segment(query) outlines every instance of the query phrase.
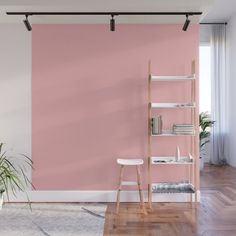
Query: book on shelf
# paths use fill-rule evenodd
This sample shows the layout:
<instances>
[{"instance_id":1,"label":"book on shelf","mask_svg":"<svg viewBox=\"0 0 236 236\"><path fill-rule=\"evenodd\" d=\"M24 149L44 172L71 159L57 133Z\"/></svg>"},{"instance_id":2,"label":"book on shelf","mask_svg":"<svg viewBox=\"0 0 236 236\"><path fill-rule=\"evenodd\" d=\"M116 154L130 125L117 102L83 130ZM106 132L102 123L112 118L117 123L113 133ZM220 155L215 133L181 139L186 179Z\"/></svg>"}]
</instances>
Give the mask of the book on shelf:
<instances>
[{"instance_id":1,"label":"book on shelf","mask_svg":"<svg viewBox=\"0 0 236 236\"><path fill-rule=\"evenodd\" d=\"M190 134L194 135L195 133L195 128L193 124L174 124L173 126L173 130L172 128L174 134Z\"/></svg>"},{"instance_id":2,"label":"book on shelf","mask_svg":"<svg viewBox=\"0 0 236 236\"><path fill-rule=\"evenodd\" d=\"M151 133L154 135L161 134L162 132L162 117L163 116L159 115L158 116L151 118Z\"/></svg>"}]
</instances>

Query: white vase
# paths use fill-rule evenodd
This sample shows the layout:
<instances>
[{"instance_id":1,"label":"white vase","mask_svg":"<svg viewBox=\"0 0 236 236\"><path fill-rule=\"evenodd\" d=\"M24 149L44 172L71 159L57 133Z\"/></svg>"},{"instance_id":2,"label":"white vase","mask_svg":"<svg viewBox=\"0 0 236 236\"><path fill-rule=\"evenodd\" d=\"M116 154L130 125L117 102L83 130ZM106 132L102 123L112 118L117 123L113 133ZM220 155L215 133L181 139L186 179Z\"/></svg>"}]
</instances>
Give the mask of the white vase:
<instances>
[{"instance_id":1,"label":"white vase","mask_svg":"<svg viewBox=\"0 0 236 236\"><path fill-rule=\"evenodd\" d=\"M180 150L178 145L176 148L175 159L177 163L180 159Z\"/></svg>"},{"instance_id":2,"label":"white vase","mask_svg":"<svg viewBox=\"0 0 236 236\"><path fill-rule=\"evenodd\" d=\"M2 210L3 202L3 194L0 194L0 210Z\"/></svg>"},{"instance_id":3,"label":"white vase","mask_svg":"<svg viewBox=\"0 0 236 236\"><path fill-rule=\"evenodd\" d=\"M202 156L200 159L199 157L200 163L200 171L203 171L204 167L204 158Z\"/></svg>"}]
</instances>

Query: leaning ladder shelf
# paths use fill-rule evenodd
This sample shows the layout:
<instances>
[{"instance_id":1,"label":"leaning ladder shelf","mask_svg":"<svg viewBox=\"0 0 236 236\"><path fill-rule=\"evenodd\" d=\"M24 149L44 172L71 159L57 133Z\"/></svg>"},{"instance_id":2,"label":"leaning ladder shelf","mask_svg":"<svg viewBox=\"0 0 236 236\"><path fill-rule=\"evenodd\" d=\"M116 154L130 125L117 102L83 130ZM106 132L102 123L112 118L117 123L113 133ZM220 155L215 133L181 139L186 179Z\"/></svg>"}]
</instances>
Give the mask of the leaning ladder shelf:
<instances>
[{"instance_id":1,"label":"leaning ladder shelf","mask_svg":"<svg viewBox=\"0 0 236 236\"><path fill-rule=\"evenodd\" d=\"M196 189L197 175L196 161L197 157L196 146L196 140L197 136L195 134L175 134L170 130L166 130L159 134L152 134L151 127L152 109L190 109L191 113L191 123L195 126L195 130L197 126L197 118L195 109L196 107L196 98L195 83L196 79L195 74L195 61L192 62L192 75L188 76L157 76L151 74L151 62L149 62L148 92L148 172L149 176L148 189L148 200L150 208L152 207L152 193L190 193L190 200L192 203L192 194L195 194L194 200L197 202L197 193ZM151 101L151 86L153 82L179 82L190 81L191 83L191 102L187 103L155 103ZM152 157L152 137L163 137L188 136L191 140L191 148L190 152L193 157L190 162L187 157L180 158L180 161L175 161L175 157ZM152 176L152 168L156 165L184 165L188 167L189 173L189 182L171 183L154 183Z\"/></svg>"}]
</instances>

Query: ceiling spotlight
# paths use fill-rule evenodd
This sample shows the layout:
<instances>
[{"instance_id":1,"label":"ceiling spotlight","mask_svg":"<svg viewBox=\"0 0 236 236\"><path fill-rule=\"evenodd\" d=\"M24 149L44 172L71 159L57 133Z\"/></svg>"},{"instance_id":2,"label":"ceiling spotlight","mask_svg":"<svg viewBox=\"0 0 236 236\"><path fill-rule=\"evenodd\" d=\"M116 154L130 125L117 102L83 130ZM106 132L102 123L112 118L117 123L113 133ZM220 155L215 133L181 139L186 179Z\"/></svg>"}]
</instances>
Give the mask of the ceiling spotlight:
<instances>
[{"instance_id":1,"label":"ceiling spotlight","mask_svg":"<svg viewBox=\"0 0 236 236\"><path fill-rule=\"evenodd\" d=\"M187 31L188 27L189 27L190 21L188 18L188 14L186 14L186 20L184 24L182 29L183 31Z\"/></svg>"},{"instance_id":2,"label":"ceiling spotlight","mask_svg":"<svg viewBox=\"0 0 236 236\"><path fill-rule=\"evenodd\" d=\"M112 18L110 20L110 31L115 31L115 20L113 15L111 15Z\"/></svg>"},{"instance_id":3,"label":"ceiling spotlight","mask_svg":"<svg viewBox=\"0 0 236 236\"><path fill-rule=\"evenodd\" d=\"M26 19L23 20L24 23L26 28L27 28L28 31L31 31L32 29L32 28L29 21L28 20L28 15L25 15Z\"/></svg>"}]
</instances>

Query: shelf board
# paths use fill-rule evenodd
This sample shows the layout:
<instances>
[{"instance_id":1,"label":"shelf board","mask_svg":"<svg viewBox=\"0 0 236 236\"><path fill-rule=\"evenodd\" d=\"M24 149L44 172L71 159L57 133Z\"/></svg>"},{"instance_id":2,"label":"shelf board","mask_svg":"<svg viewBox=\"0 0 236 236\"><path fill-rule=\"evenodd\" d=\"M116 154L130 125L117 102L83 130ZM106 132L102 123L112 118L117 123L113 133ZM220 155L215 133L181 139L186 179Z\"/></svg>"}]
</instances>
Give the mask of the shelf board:
<instances>
[{"instance_id":1,"label":"shelf board","mask_svg":"<svg viewBox=\"0 0 236 236\"><path fill-rule=\"evenodd\" d=\"M195 108L195 104L193 103L151 103L151 107L154 108L165 108L176 109L191 108Z\"/></svg>"},{"instance_id":2,"label":"shelf board","mask_svg":"<svg viewBox=\"0 0 236 236\"><path fill-rule=\"evenodd\" d=\"M152 183L152 193L195 193L195 189L193 185L190 183L179 182L177 183L167 182L165 183Z\"/></svg>"},{"instance_id":3,"label":"shelf board","mask_svg":"<svg viewBox=\"0 0 236 236\"><path fill-rule=\"evenodd\" d=\"M151 157L151 164L156 165L192 165L193 163L193 159L189 159L189 157L185 156L181 156L179 161L176 162L174 156L162 156L158 157ZM158 161L166 161L164 162L156 162Z\"/></svg>"},{"instance_id":4,"label":"shelf board","mask_svg":"<svg viewBox=\"0 0 236 236\"><path fill-rule=\"evenodd\" d=\"M161 76L151 75L151 81L190 81L195 80L195 75L187 76Z\"/></svg>"},{"instance_id":5,"label":"shelf board","mask_svg":"<svg viewBox=\"0 0 236 236\"><path fill-rule=\"evenodd\" d=\"M137 182L131 181L122 181L121 184L123 186L133 186L139 184Z\"/></svg>"},{"instance_id":6,"label":"shelf board","mask_svg":"<svg viewBox=\"0 0 236 236\"><path fill-rule=\"evenodd\" d=\"M195 132L194 134L176 134L172 132L174 131L170 130L163 130L161 134L153 134L150 136L155 137L170 136L195 136Z\"/></svg>"}]
</instances>

